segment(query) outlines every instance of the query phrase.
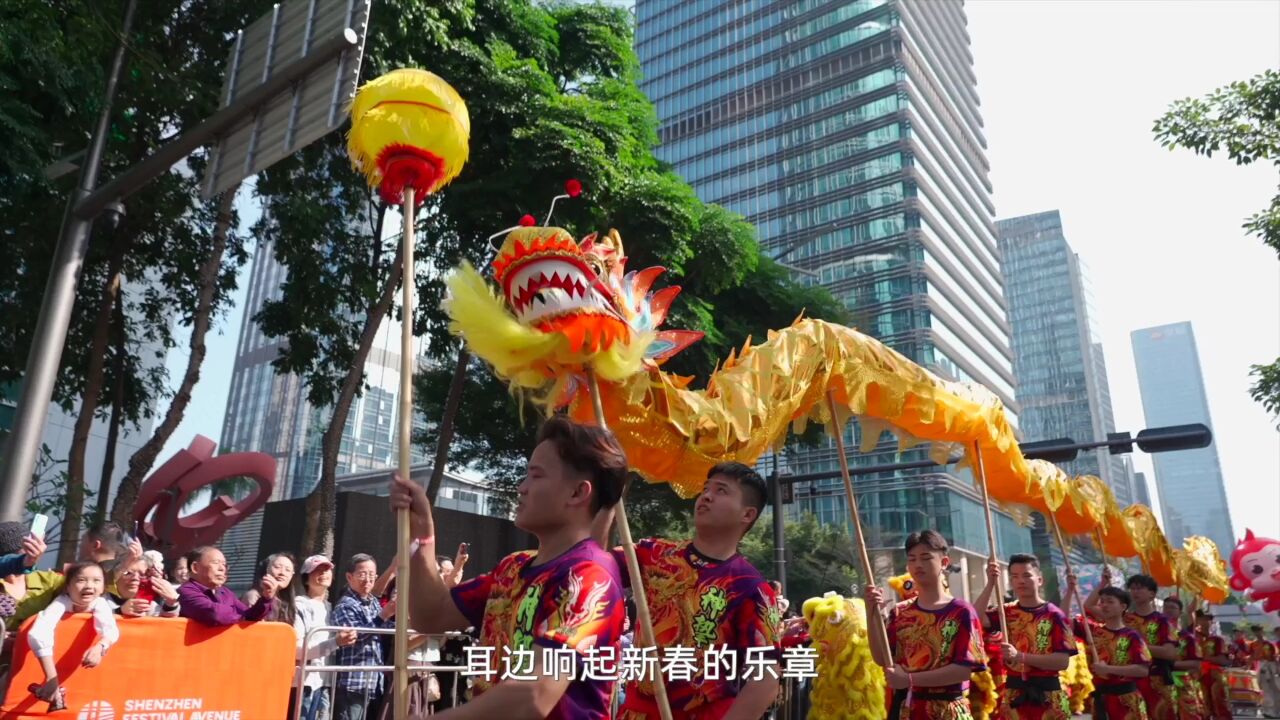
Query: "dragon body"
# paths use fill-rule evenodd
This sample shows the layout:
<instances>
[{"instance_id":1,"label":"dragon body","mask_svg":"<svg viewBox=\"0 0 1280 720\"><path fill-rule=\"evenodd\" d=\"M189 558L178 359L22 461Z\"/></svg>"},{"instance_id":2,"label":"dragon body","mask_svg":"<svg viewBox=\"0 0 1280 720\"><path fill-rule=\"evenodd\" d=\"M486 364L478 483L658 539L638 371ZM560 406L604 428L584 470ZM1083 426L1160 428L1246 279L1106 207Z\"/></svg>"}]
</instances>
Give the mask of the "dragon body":
<instances>
[{"instance_id":1,"label":"dragon body","mask_svg":"<svg viewBox=\"0 0 1280 720\"><path fill-rule=\"evenodd\" d=\"M769 332L766 341L730 354L699 391L690 388L692 380L661 371L662 362L701 337L699 333L659 329L680 288L651 289L662 267L627 273L622 242L615 231L577 241L560 228L527 227L509 233L492 266L495 287L468 265L451 276L445 308L452 320L451 328L515 390L549 412L563 407L579 421L595 421L587 380L591 372L599 379L604 415L626 451L631 467L652 482L668 482L683 498L699 493L710 466L727 459L751 464L764 452L784 440L788 426L800 430L808 421L832 422L826 399L831 396L840 425L856 414L862 423L864 451L874 446L885 429L894 433L903 446L930 440L938 460L961 449L971 461L974 442L980 447L993 497L1008 502L1031 502L1029 474L1001 402L986 389L942 380L876 340L853 329L813 319L800 319L788 328Z\"/></svg>"},{"instance_id":2,"label":"dragon body","mask_svg":"<svg viewBox=\"0 0 1280 720\"><path fill-rule=\"evenodd\" d=\"M508 234L492 265L492 283L466 264L449 278L445 307L453 330L520 396L549 413L563 409L580 422L596 422L590 381L597 380L603 416L625 449L630 467L651 482L667 482L683 498L698 494L712 465L729 459L749 464L784 441L789 428L799 431L810 421L842 427L852 415L860 418L862 452L872 450L886 430L896 435L902 448L927 440L934 460L945 464L959 452L961 466L983 465L990 498L1017 519L1028 520L1030 509L1053 517L1064 534L1099 534L1108 556L1139 557L1162 584L1173 584L1180 570L1194 570L1216 594L1226 586L1212 552L1174 554L1149 509L1137 504L1121 511L1107 485L1093 475L1070 478L1052 463L1024 458L1000 400L985 388L944 380L869 336L850 328L814 319L800 319L753 345L750 340L723 360L700 389L693 389L693 379L662 371L663 362L701 338L701 333L661 328L681 288L655 288L663 267L629 271L621 237L613 230L576 241L566 230L550 227L521 227Z\"/></svg>"}]
</instances>

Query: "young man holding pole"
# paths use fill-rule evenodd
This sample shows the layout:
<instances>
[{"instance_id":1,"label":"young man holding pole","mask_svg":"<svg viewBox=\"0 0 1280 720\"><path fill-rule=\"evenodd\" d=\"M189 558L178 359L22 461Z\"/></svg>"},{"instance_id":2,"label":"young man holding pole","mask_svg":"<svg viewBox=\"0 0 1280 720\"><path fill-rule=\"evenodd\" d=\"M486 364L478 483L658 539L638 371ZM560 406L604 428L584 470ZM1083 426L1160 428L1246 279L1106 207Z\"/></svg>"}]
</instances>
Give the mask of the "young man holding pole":
<instances>
[{"instance_id":1,"label":"young man holding pole","mask_svg":"<svg viewBox=\"0 0 1280 720\"><path fill-rule=\"evenodd\" d=\"M1104 587L1092 594L1097 598L1094 612L1100 623L1092 627L1092 636L1098 659L1090 668L1093 674L1095 688L1092 717L1096 720L1147 720L1146 706L1135 680L1148 676L1151 657L1146 642L1140 633L1125 624L1124 616L1130 602L1130 596L1126 591L1113 587Z\"/></svg>"},{"instance_id":2,"label":"young man holding pole","mask_svg":"<svg viewBox=\"0 0 1280 720\"><path fill-rule=\"evenodd\" d=\"M1225 670L1231 663L1227 641L1222 637L1212 632L1214 614L1204 610L1196 610L1195 615L1196 630L1195 635L1198 654L1203 663L1201 681L1204 693L1207 715L1212 720L1231 720L1233 714L1229 699L1228 686Z\"/></svg>"},{"instance_id":3,"label":"young man holding pole","mask_svg":"<svg viewBox=\"0 0 1280 720\"><path fill-rule=\"evenodd\" d=\"M1128 579L1127 588L1132 600L1131 610L1125 616L1126 624L1143 635L1153 659L1151 664L1149 677L1138 679L1139 689L1143 696L1150 720L1177 720L1177 706L1173 676L1174 664L1179 658L1176 627L1155 605L1158 589L1156 581L1148 575L1134 575Z\"/></svg>"},{"instance_id":4,"label":"young man holding pole","mask_svg":"<svg viewBox=\"0 0 1280 720\"><path fill-rule=\"evenodd\" d=\"M974 670L983 670L986 664L978 613L969 603L951 596L942 580L950 561L947 541L936 531L926 530L909 535L904 546L907 556L907 568L919 592L915 598L899 603L891 610L888 619L888 647L879 626L886 621L881 614L870 609L881 607L885 591L869 583L865 589L873 657L885 670L886 681L894 694L887 720L949 720L972 717L964 688Z\"/></svg>"},{"instance_id":5,"label":"young man holding pole","mask_svg":"<svg viewBox=\"0 0 1280 720\"><path fill-rule=\"evenodd\" d=\"M1126 625L1142 634L1152 658L1148 676L1137 680L1137 685L1146 705L1148 717L1152 720L1177 720L1177 704L1173 676L1174 664L1180 657L1175 627L1164 614L1154 607L1159 587L1151 576L1138 574L1130 577L1125 585L1133 604L1124 617ZM1086 602L1086 612L1096 616L1100 589L1095 589ZM1104 574L1104 585L1110 582L1109 568Z\"/></svg>"},{"instance_id":6,"label":"young man holding pole","mask_svg":"<svg viewBox=\"0 0 1280 720\"><path fill-rule=\"evenodd\" d=\"M667 677L667 689L674 720L759 720L777 696L778 629L781 620L776 593L759 572L738 551L739 542L757 520L765 504L767 485L758 473L740 462L723 462L712 467L694 510L692 540L680 542L658 538L641 540L635 546L652 615L657 648L687 648L692 651L694 668L689 677ZM633 680L626 685L625 701L619 711L618 720L641 720L659 717L651 683ZM708 652L733 651L736 677L720 672L718 677L707 677ZM606 544L614 514L610 507L598 514L594 532L597 541ZM760 666L759 677L743 678L749 657ZM622 548L614 548L613 555L620 568L624 564Z\"/></svg>"},{"instance_id":7,"label":"young man holding pole","mask_svg":"<svg viewBox=\"0 0 1280 720\"><path fill-rule=\"evenodd\" d=\"M422 486L397 476L391 485L391 508L410 510L412 530L418 541L410 577L409 610L413 629L430 634L474 626L481 629L480 647L492 649L486 674L473 678L474 700L435 716L450 720L600 719L608 717L613 680L584 677L584 657L598 647L616 654L625 618L622 584L616 563L591 537L592 520L600 509L612 506L620 499L628 461L614 435L602 428L577 424L563 416L554 416L543 425L518 493L514 524L538 538L538 550L510 554L492 571L449 589L438 571L432 512ZM560 657L567 654L572 661L567 673Z\"/></svg>"},{"instance_id":8,"label":"young man holding pole","mask_svg":"<svg viewBox=\"0 0 1280 720\"><path fill-rule=\"evenodd\" d=\"M1004 605L1009 635L1003 644L1002 653L1007 666L1006 692L1001 696L1001 717L1012 720L1067 720L1071 718L1070 702L1059 681L1059 672L1066 670L1076 648L1066 615L1055 605L1046 601L1042 595L1044 581L1038 560L1034 555L1016 554L1009 559L1009 574L1015 601ZM988 583L976 601L976 607L986 610L981 617L984 629L998 628L999 619L995 611L987 609L1001 572L997 562L988 564Z\"/></svg>"},{"instance_id":9,"label":"young man holding pole","mask_svg":"<svg viewBox=\"0 0 1280 720\"><path fill-rule=\"evenodd\" d=\"M1193 628L1181 626L1184 609L1182 601L1176 594L1164 598L1162 611L1176 631L1178 643L1178 658L1173 663L1176 691L1174 695L1177 709L1177 720L1206 720L1207 715L1200 675L1201 663Z\"/></svg>"}]
</instances>

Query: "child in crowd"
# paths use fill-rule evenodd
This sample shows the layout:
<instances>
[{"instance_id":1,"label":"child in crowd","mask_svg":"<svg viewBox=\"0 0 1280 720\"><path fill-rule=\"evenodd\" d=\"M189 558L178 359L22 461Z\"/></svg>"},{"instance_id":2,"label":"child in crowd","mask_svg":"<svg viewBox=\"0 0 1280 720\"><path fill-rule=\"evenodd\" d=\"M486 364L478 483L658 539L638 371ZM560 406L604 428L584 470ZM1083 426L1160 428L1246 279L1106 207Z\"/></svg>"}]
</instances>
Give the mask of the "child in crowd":
<instances>
[{"instance_id":1,"label":"child in crowd","mask_svg":"<svg viewBox=\"0 0 1280 720\"><path fill-rule=\"evenodd\" d=\"M106 581L102 567L95 562L74 564L67 570L65 591L40 613L28 634L29 645L42 667L46 680L43 685L31 684L28 689L37 697L50 703L49 712L66 708L65 691L60 686L54 658L54 639L57 623L68 613L93 613L98 639L83 656L81 663L85 668L93 668L100 664L107 651L119 638L119 632L111 605L104 596Z\"/></svg>"}]
</instances>

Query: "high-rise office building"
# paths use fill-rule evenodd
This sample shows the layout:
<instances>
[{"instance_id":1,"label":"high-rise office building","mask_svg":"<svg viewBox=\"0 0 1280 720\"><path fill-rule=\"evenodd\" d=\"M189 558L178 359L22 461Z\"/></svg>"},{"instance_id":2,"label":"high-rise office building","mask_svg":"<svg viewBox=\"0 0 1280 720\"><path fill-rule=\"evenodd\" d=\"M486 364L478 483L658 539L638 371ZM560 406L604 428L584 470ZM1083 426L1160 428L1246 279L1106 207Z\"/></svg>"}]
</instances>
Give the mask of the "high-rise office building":
<instances>
[{"instance_id":1,"label":"high-rise office building","mask_svg":"<svg viewBox=\"0 0 1280 720\"><path fill-rule=\"evenodd\" d=\"M1104 357L1096 328L1086 268L1065 238L1060 215L1056 210L996 221L1006 298L1008 302L1021 428L1025 441L1069 438L1077 442L1107 439L1107 434L1116 431ZM1070 475L1096 475L1109 485L1122 507L1133 503L1132 485L1122 458L1101 450L1082 452L1075 461L1060 465ZM1038 517L1031 537L1038 557L1053 566L1063 566L1061 552L1043 518ZM1071 559L1078 564L1097 560L1089 548L1076 545Z\"/></svg>"},{"instance_id":2,"label":"high-rise office building","mask_svg":"<svg viewBox=\"0 0 1280 720\"><path fill-rule=\"evenodd\" d=\"M987 386L1014 412L1014 380L981 118L963 5L959 1L861 0L636 0L636 48L642 64L642 87L655 105L660 120L658 156L691 183L701 199L725 206L752 221L765 252L794 269L798 278L825 285L852 310L855 324L916 362L944 376ZM938 527L964 550L987 553L980 508L970 479L952 473L926 472L859 478L865 497L860 502L885 549L899 546L904 533L923 525ZM798 489L797 505L836 523L847 518L840 481L834 479ZM798 473L835 470L834 446L794 452L789 465ZM1027 533L1002 514L1000 523L1005 552L1028 544ZM897 451L886 442L875 453L851 458L854 466L893 462ZM924 457L918 449L903 459Z\"/></svg>"},{"instance_id":3,"label":"high-rise office building","mask_svg":"<svg viewBox=\"0 0 1280 720\"><path fill-rule=\"evenodd\" d=\"M1146 425L1154 427L1200 423L1213 429L1193 329L1188 321L1132 331L1131 337ZM1177 547L1187 535L1203 535L1213 540L1224 553L1236 543L1216 447L1214 443L1205 448L1161 453L1152 455L1157 490L1169 540Z\"/></svg>"},{"instance_id":4,"label":"high-rise office building","mask_svg":"<svg viewBox=\"0 0 1280 720\"><path fill-rule=\"evenodd\" d=\"M55 402L50 403L41 442L42 447L34 470L35 478L28 496L28 501L42 508L54 518L46 537L50 547L42 557L42 566L51 566L57 556L59 545L58 527L63 511L59 499L66 492L61 477L71 450L78 413L78 402L70 412ZM109 417L94 417L85 447L85 487L88 492L82 511L82 527L86 525L99 502L107 502L108 510L128 469L129 460L150 438L155 418L144 412L136 426L126 421L120 425L112 458L108 497L102 498L102 487L111 427ZM148 341L132 352L139 364L136 373L141 376L162 370L166 360L167 350L160 341ZM0 436L10 430L16 407L19 386L17 382L0 386ZM140 280L125 278L121 294L127 300L160 285L145 277ZM125 312L135 321L142 322L141 312L126 302ZM152 412L163 412L164 404L157 410L153 403Z\"/></svg>"},{"instance_id":5,"label":"high-rise office building","mask_svg":"<svg viewBox=\"0 0 1280 720\"><path fill-rule=\"evenodd\" d=\"M1151 507L1152 503L1150 494L1150 490L1147 484L1145 472L1134 472L1135 502Z\"/></svg>"},{"instance_id":6,"label":"high-rise office building","mask_svg":"<svg viewBox=\"0 0 1280 720\"><path fill-rule=\"evenodd\" d=\"M331 416L331 408L316 408L307 401L307 390L301 376L277 373L271 364L285 341L266 337L253 319L269 299L278 299L288 270L276 261L269 242L260 242L254 255L222 431L220 452L255 451L271 454L277 461L277 478L272 500L305 497L319 480L321 461L321 438ZM400 375L400 323L393 318L386 318L378 332L365 367L365 388L353 401L340 443L337 468L338 476L396 466L396 429ZM230 584L247 584L251 579L261 528L261 513L254 514L229 530L220 543L230 562ZM425 461L425 455L416 449L411 453L414 463ZM423 426L420 417L414 425Z\"/></svg>"},{"instance_id":7,"label":"high-rise office building","mask_svg":"<svg viewBox=\"0 0 1280 720\"><path fill-rule=\"evenodd\" d=\"M1086 268L1065 238L1057 210L1002 220L996 223L1003 263L1002 267L1011 326L1021 430L1026 441L1070 438L1078 442L1103 440L1116 429L1105 362L1094 319ZM1123 508L1133 501L1122 458L1101 450L1081 453L1075 461L1060 465L1069 475L1098 475L1112 488Z\"/></svg>"}]
</instances>

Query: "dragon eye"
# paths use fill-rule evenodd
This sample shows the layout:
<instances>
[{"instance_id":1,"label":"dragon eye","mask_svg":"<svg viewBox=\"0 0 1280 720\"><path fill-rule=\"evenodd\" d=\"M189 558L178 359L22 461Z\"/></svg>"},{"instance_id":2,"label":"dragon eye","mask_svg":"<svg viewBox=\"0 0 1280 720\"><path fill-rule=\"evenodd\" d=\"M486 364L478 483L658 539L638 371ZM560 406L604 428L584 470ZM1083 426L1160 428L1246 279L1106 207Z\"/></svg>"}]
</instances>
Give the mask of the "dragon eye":
<instances>
[{"instance_id":1,"label":"dragon eye","mask_svg":"<svg viewBox=\"0 0 1280 720\"><path fill-rule=\"evenodd\" d=\"M587 265L594 274L598 277L604 275L604 268L603 264L600 260L593 258L589 258L585 261Z\"/></svg>"}]
</instances>

